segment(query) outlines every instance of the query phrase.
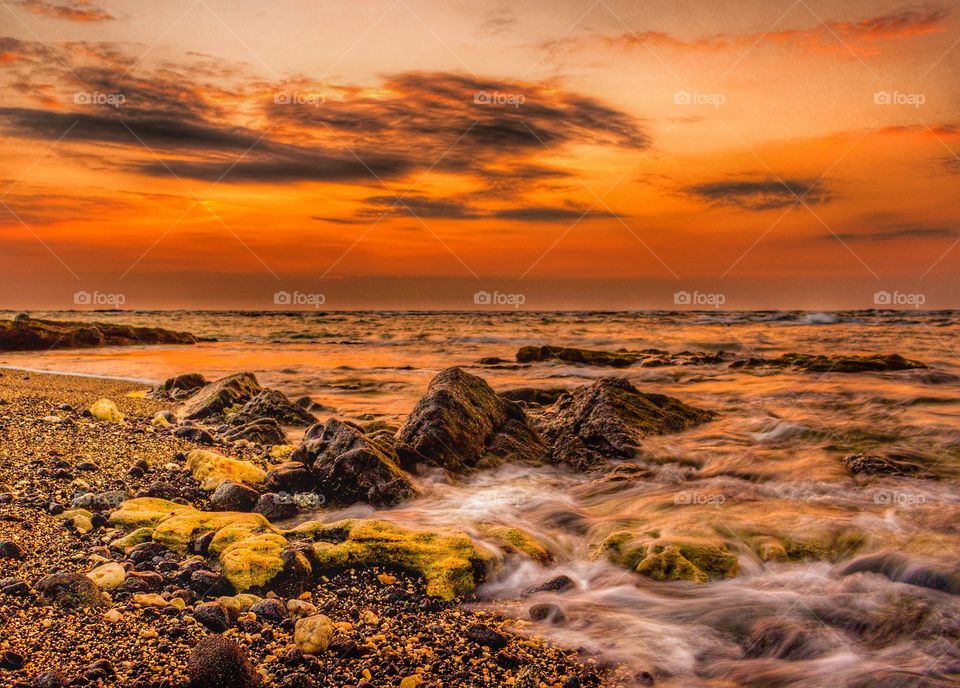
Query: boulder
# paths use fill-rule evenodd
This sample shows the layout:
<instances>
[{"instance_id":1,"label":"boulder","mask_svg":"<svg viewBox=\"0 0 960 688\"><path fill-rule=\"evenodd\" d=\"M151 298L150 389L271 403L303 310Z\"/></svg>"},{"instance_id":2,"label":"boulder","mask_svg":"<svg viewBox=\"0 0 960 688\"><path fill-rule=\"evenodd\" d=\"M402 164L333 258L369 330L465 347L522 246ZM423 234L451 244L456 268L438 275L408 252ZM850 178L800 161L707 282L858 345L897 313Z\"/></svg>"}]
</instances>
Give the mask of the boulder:
<instances>
[{"instance_id":1,"label":"boulder","mask_svg":"<svg viewBox=\"0 0 960 688\"><path fill-rule=\"evenodd\" d=\"M192 650L188 658L187 665L191 688L252 688L259 684L259 678L244 649L235 642L221 635L210 635L201 639Z\"/></svg>"},{"instance_id":2,"label":"boulder","mask_svg":"<svg viewBox=\"0 0 960 688\"><path fill-rule=\"evenodd\" d=\"M93 403L88 410L91 416L100 421L115 422L123 422L124 416L116 406L114 402L108 399L100 399Z\"/></svg>"},{"instance_id":3,"label":"boulder","mask_svg":"<svg viewBox=\"0 0 960 688\"><path fill-rule=\"evenodd\" d=\"M855 474L910 477L919 478L929 478L934 476L927 466L934 466L938 463L935 458L933 460L918 453L908 452L890 452L883 455L859 454L848 455L841 460L842 465L851 473Z\"/></svg>"},{"instance_id":4,"label":"boulder","mask_svg":"<svg viewBox=\"0 0 960 688\"><path fill-rule=\"evenodd\" d=\"M140 327L111 323L60 321L51 321L19 316L12 320L0 320L0 351L48 351L54 349L87 348L103 346L112 346L158 344L193 344L197 339L188 333L171 331L158 328Z\"/></svg>"},{"instance_id":5,"label":"boulder","mask_svg":"<svg viewBox=\"0 0 960 688\"><path fill-rule=\"evenodd\" d=\"M256 513L261 514L270 521L276 521L289 519L297 515L300 510L299 506L290 494L266 493L259 497L257 502L253 510Z\"/></svg>"},{"instance_id":6,"label":"boulder","mask_svg":"<svg viewBox=\"0 0 960 688\"><path fill-rule=\"evenodd\" d=\"M333 624L327 616L320 614L298 619L294 631L294 642L303 653L316 655L325 652L329 646L334 634Z\"/></svg>"},{"instance_id":7,"label":"boulder","mask_svg":"<svg viewBox=\"0 0 960 688\"><path fill-rule=\"evenodd\" d=\"M301 445L292 455L293 459L309 467L313 475L313 484L322 490L327 502L335 504L349 504L357 502L365 502L379 506L392 505L416 494L416 490L409 478L384 451L384 446L373 441L359 430L339 420L331 419L324 425L316 424L308 430Z\"/></svg>"},{"instance_id":8,"label":"boulder","mask_svg":"<svg viewBox=\"0 0 960 688\"><path fill-rule=\"evenodd\" d=\"M180 415L184 418L196 420L223 416L227 410L238 409L263 390L253 373L246 372L235 374L210 383L203 387L187 400L181 410Z\"/></svg>"},{"instance_id":9,"label":"boulder","mask_svg":"<svg viewBox=\"0 0 960 688\"><path fill-rule=\"evenodd\" d=\"M243 440L262 445L268 445L283 444L286 440L285 433L277 421L271 418L258 418L237 423L238 417L227 424L218 428L218 434L221 440L228 442L235 442Z\"/></svg>"},{"instance_id":10,"label":"boulder","mask_svg":"<svg viewBox=\"0 0 960 688\"><path fill-rule=\"evenodd\" d=\"M233 420L241 422L262 418L270 418L276 420L280 425L299 427L308 427L316 423L317 419L305 409L289 400L282 392L272 389L263 389L242 407Z\"/></svg>"},{"instance_id":11,"label":"boulder","mask_svg":"<svg viewBox=\"0 0 960 688\"><path fill-rule=\"evenodd\" d=\"M231 627L231 622L226 607L218 601L197 604L193 611L194 618L204 626L215 633L222 633Z\"/></svg>"},{"instance_id":12,"label":"boulder","mask_svg":"<svg viewBox=\"0 0 960 688\"><path fill-rule=\"evenodd\" d=\"M299 461L287 461L276 466L267 472L264 487L273 492L281 492L293 494L313 492L316 485L316 481L311 471L305 464Z\"/></svg>"},{"instance_id":13,"label":"boulder","mask_svg":"<svg viewBox=\"0 0 960 688\"><path fill-rule=\"evenodd\" d=\"M78 573L58 573L46 576L34 586L44 600L66 609L83 609L100 607L104 605L100 589L95 582L85 575Z\"/></svg>"},{"instance_id":14,"label":"boulder","mask_svg":"<svg viewBox=\"0 0 960 688\"><path fill-rule=\"evenodd\" d=\"M689 406L677 399L665 395L640 392L624 378L604 378L561 397L547 413L534 417L539 429L550 445L548 457L551 462L568 465L581 470L600 465L610 459L632 459L644 437L678 432L708 421L716 416L713 412Z\"/></svg>"},{"instance_id":15,"label":"boulder","mask_svg":"<svg viewBox=\"0 0 960 688\"><path fill-rule=\"evenodd\" d=\"M266 472L253 464L249 462L228 458L214 451L208 450L193 450L187 456L187 469L200 484L201 489L209 491L215 490L223 481L230 480L252 484L258 484L263 482L266 476Z\"/></svg>"},{"instance_id":16,"label":"boulder","mask_svg":"<svg viewBox=\"0 0 960 688\"><path fill-rule=\"evenodd\" d=\"M526 387L507 390L500 393L500 396L511 401L540 406L548 406L553 404L564 394L570 391L565 388L538 388Z\"/></svg>"},{"instance_id":17,"label":"boulder","mask_svg":"<svg viewBox=\"0 0 960 688\"><path fill-rule=\"evenodd\" d=\"M542 439L531 426L523 410L518 404L498 396L484 380L455 367L444 370L431 381L426 394L418 403L398 433L397 451L404 466L423 461L456 471L493 465L501 462L534 461L542 459L545 449Z\"/></svg>"},{"instance_id":18,"label":"boulder","mask_svg":"<svg viewBox=\"0 0 960 688\"><path fill-rule=\"evenodd\" d=\"M162 384L152 389L147 395L148 398L163 400L181 400L189 396L204 386L208 384L208 382L203 375L196 373L186 373L169 378Z\"/></svg>"},{"instance_id":19,"label":"boulder","mask_svg":"<svg viewBox=\"0 0 960 688\"><path fill-rule=\"evenodd\" d=\"M216 489L210 497L211 508L215 511L234 511L249 512L254 508L260 496L258 492L250 487L232 480L224 480Z\"/></svg>"}]
</instances>

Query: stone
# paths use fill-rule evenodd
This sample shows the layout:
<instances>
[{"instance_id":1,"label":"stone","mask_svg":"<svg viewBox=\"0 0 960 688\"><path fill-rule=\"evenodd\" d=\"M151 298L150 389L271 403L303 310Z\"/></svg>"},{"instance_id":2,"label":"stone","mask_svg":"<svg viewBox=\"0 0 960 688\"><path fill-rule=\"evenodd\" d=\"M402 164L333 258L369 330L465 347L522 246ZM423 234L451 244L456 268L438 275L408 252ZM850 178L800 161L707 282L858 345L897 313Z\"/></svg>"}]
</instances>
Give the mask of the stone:
<instances>
[{"instance_id":1,"label":"stone","mask_svg":"<svg viewBox=\"0 0 960 688\"><path fill-rule=\"evenodd\" d=\"M218 434L221 440L228 442L237 442L242 440L267 446L286 442L286 435L277 421L271 418L257 418L241 423L226 424L218 428Z\"/></svg>"},{"instance_id":2,"label":"stone","mask_svg":"<svg viewBox=\"0 0 960 688\"><path fill-rule=\"evenodd\" d=\"M264 487L273 492L281 492L293 494L313 492L316 485L316 481L311 471L302 461L287 461L274 467L267 472Z\"/></svg>"},{"instance_id":3,"label":"stone","mask_svg":"<svg viewBox=\"0 0 960 688\"><path fill-rule=\"evenodd\" d=\"M294 634L294 641L298 648L306 654L318 655L326 651L329 646L334 634L334 627L331 621L327 616L320 614L298 619L295 625Z\"/></svg>"},{"instance_id":4,"label":"stone","mask_svg":"<svg viewBox=\"0 0 960 688\"><path fill-rule=\"evenodd\" d=\"M250 611L255 614L259 621L273 625L279 625L283 620L287 618L287 611L282 602L276 599L266 598L255 603L250 607Z\"/></svg>"},{"instance_id":5,"label":"stone","mask_svg":"<svg viewBox=\"0 0 960 688\"><path fill-rule=\"evenodd\" d=\"M126 570L121 564L114 562L101 565L86 574L100 589L109 591L117 588L125 583L127 576Z\"/></svg>"},{"instance_id":6,"label":"stone","mask_svg":"<svg viewBox=\"0 0 960 688\"><path fill-rule=\"evenodd\" d=\"M506 399L517 402L539 406L548 406L553 404L564 394L570 391L566 388L535 388L527 387L507 390L500 392L500 396Z\"/></svg>"},{"instance_id":7,"label":"stone","mask_svg":"<svg viewBox=\"0 0 960 688\"><path fill-rule=\"evenodd\" d=\"M193 614L197 621L210 630L216 633L223 633L232 625L226 607L218 601L199 604L194 609Z\"/></svg>"},{"instance_id":8,"label":"stone","mask_svg":"<svg viewBox=\"0 0 960 688\"><path fill-rule=\"evenodd\" d=\"M99 586L88 577L79 573L57 573L46 576L34 586L44 600L66 609L83 609L100 607L104 605Z\"/></svg>"},{"instance_id":9,"label":"stone","mask_svg":"<svg viewBox=\"0 0 960 688\"><path fill-rule=\"evenodd\" d=\"M530 588L523 594L527 596L542 592L565 592L576 588L577 584L573 579L565 575L560 575L552 578L537 586Z\"/></svg>"},{"instance_id":10,"label":"stone","mask_svg":"<svg viewBox=\"0 0 960 688\"><path fill-rule=\"evenodd\" d=\"M898 452L891 452L884 455L856 454L847 455L841 461L842 465L852 474L929 478L934 477L927 465L937 465L937 458L931 459L918 453Z\"/></svg>"},{"instance_id":11,"label":"stone","mask_svg":"<svg viewBox=\"0 0 960 688\"><path fill-rule=\"evenodd\" d=\"M97 420L109 422L123 422L124 416L116 406L114 402L108 399L100 399L92 404L87 411Z\"/></svg>"},{"instance_id":12,"label":"stone","mask_svg":"<svg viewBox=\"0 0 960 688\"><path fill-rule=\"evenodd\" d=\"M478 645L488 647L492 650L500 650L507 646L509 641L504 635L494 630L483 624L473 624L466 629L466 637L470 640Z\"/></svg>"},{"instance_id":13,"label":"stone","mask_svg":"<svg viewBox=\"0 0 960 688\"><path fill-rule=\"evenodd\" d=\"M265 480L266 472L250 462L229 458L211 450L193 450L187 456L187 469L200 484L201 489L209 491L215 490L221 483L227 480L251 484L259 484Z\"/></svg>"},{"instance_id":14,"label":"stone","mask_svg":"<svg viewBox=\"0 0 960 688\"><path fill-rule=\"evenodd\" d=\"M24 553L21 547L15 542L7 540L0 540L0 559L5 559L19 561L24 559Z\"/></svg>"},{"instance_id":15,"label":"stone","mask_svg":"<svg viewBox=\"0 0 960 688\"><path fill-rule=\"evenodd\" d=\"M194 344L197 340L189 333L169 331L160 328L140 327L110 323L42 320L28 317L14 320L0 320L0 351L48 351L54 349L70 349L113 346L157 344Z\"/></svg>"},{"instance_id":16,"label":"stone","mask_svg":"<svg viewBox=\"0 0 960 688\"><path fill-rule=\"evenodd\" d=\"M263 389L245 404L236 415L236 419L241 422L262 418L269 418L277 421L280 425L298 427L308 427L316 423L317 419L304 408L290 401L282 392L272 389Z\"/></svg>"},{"instance_id":17,"label":"stone","mask_svg":"<svg viewBox=\"0 0 960 688\"><path fill-rule=\"evenodd\" d=\"M497 395L484 380L455 367L442 371L429 384L426 395L422 397L399 431L397 449L402 465L406 466L421 462L437 465L455 472L495 465L504 462L540 461L545 453L545 444L519 405Z\"/></svg>"},{"instance_id":18,"label":"stone","mask_svg":"<svg viewBox=\"0 0 960 688\"><path fill-rule=\"evenodd\" d=\"M210 497L210 505L212 510L219 511L235 511L248 512L252 510L260 497L259 493L249 486L230 480L224 480L216 489Z\"/></svg>"},{"instance_id":19,"label":"stone","mask_svg":"<svg viewBox=\"0 0 960 688\"><path fill-rule=\"evenodd\" d=\"M262 515L271 522L285 520L296 516L300 511L298 504L293 499L291 495L275 493L266 493L260 496L253 510L254 513L258 513Z\"/></svg>"},{"instance_id":20,"label":"stone","mask_svg":"<svg viewBox=\"0 0 960 688\"><path fill-rule=\"evenodd\" d=\"M196 373L186 373L169 378L161 385L152 389L147 395L148 398L164 400L182 400L209 383L203 375Z\"/></svg>"},{"instance_id":21,"label":"stone","mask_svg":"<svg viewBox=\"0 0 960 688\"><path fill-rule=\"evenodd\" d=\"M174 435L179 438L187 440L195 443L209 446L214 444L215 441L213 435L207 430L203 428L195 426L189 426L184 425L177 427L174 431Z\"/></svg>"},{"instance_id":22,"label":"stone","mask_svg":"<svg viewBox=\"0 0 960 688\"><path fill-rule=\"evenodd\" d=\"M241 407L256 396L262 389L254 375L248 372L244 372L229 376L208 384L200 389L185 402L180 412L181 417L189 419L198 420L223 416L227 410L236 407Z\"/></svg>"},{"instance_id":23,"label":"stone","mask_svg":"<svg viewBox=\"0 0 960 688\"><path fill-rule=\"evenodd\" d=\"M221 635L208 635L200 640L192 650L187 661L187 669L192 688L252 688L259 684L259 678L244 649L235 642Z\"/></svg>"},{"instance_id":24,"label":"stone","mask_svg":"<svg viewBox=\"0 0 960 688\"><path fill-rule=\"evenodd\" d=\"M379 506L393 505L417 493L411 480L385 451L383 446L377 444L356 428L336 419L330 419L327 423L314 425L307 432L300 447L293 453L292 458L310 467L317 490L321 490L328 503L346 505L358 502L364 502Z\"/></svg>"},{"instance_id":25,"label":"stone","mask_svg":"<svg viewBox=\"0 0 960 688\"><path fill-rule=\"evenodd\" d=\"M546 621L549 623L559 624L566 620L566 616L561 608L557 605L553 603L536 604L531 606L528 611L531 619L535 621Z\"/></svg>"},{"instance_id":26,"label":"stone","mask_svg":"<svg viewBox=\"0 0 960 688\"><path fill-rule=\"evenodd\" d=\"M169 602L160 595L155 593L138 593L133 595L133 601L134 603L144 607L151 607L162 608L168 606Z\"/></svg>"}]
</instances>

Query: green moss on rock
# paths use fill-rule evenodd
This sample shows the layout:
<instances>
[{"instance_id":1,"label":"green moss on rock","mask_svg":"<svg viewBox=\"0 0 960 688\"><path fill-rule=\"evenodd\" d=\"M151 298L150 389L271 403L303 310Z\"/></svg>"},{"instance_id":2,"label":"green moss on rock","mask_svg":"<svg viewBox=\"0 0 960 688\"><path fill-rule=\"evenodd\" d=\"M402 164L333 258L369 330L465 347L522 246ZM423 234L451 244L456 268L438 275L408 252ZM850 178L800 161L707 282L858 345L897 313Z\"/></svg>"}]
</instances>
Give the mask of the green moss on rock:
<instances>
[{"instance_id":1,"label":"green moss on rock","mask_svg":"<svg viewBox=\"0 0 960 688\"><path fill-rule=\"evenodd\" d=\"M195 479L199 481L202 489L209 491L215 490L223 481L230 480L242 483L255 484L262 483L266 477L266 472L260 468L249 462L229 458L211 450L194 450L187 455L187 468Z\"/></svg>"},{"instance_id":2,"label":"green moss on rock","mask_svg":"<svg viewBox=\"0 0 960 688\"><path fill-rule=\"evenodd\" d=\"M91 405L88 410L91 415L98 420L110 422L123 422L124 416L118 409L113 401L104 398L98 400Z\"/></svg>"}]
</instances>

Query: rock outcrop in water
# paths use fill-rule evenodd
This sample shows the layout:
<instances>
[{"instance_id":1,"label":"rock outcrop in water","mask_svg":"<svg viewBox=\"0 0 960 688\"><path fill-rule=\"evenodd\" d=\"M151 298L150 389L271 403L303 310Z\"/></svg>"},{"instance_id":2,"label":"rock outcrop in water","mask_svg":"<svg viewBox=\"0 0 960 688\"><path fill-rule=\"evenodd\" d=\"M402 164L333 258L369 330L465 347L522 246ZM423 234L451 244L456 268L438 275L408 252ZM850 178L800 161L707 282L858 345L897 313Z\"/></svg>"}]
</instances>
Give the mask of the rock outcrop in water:
<instances>
[{"instance_id":1,"label":"rock outcrop in water","mask_svg":"<svg viewBox=\"0 0 960 688\"><path fill-rule=\"evenodd\" d=\"M853 474L881 476L895 476L919 478L930 478L935 476L929 468L937 463L936 459L931 459L920 454L908 452L889 452L885 454L851 454L843 458L841 462L844 467Z\"/></svg>"},{"instance_id":2,"label":"rock outcrop in water","mask_svg":"<svg viewBox=\"0 0 960 688\"><path fill-rule=\"evenodd\" d=\"M753 358L736 360L731 364L730 368L793 368L809 372L857 373L866 372L898 371L929 368L925 363L903 357L898 354L848 355L837 355L833 356L796 353L789 353L774 359Z\"/></svg>"},{"instance_id":3,"label":"rock outcrop in water","mask_svg":"<svg viewBox=\"0 0 960 688\"><path fill-rule=\"evenodd\" d=\"M526 462L542 460L546 446L519 405L496 394L484 380L455 367L444 370L430 382L426 395L422 397L399 431L397 449L402 465L409 466L422 461L454 471L492 466L502 462Z\"/></svg>"},{"instance_id":4,"label":"rock outcrop in water","mask_svg":"<svg viewBox=\"0 0 960 688\"><path fill-rule=\"evenodd\" d=\"M0 351L43 351L57 349L91 348L105 346L120 346L166 344L195 344L198 339L189 333L155 328L96 322L80 322L40 320L21 315L13 320L0 320Z\"/></svg>"},{"instance_id":5,"label":"rock outcrop in water","mask_svg":"<svg viewBox=\"0 0 960 688\"><path fill-rule=\"evenodd\" d=\"M690 406L677 399L665 395L640 392L624 378L604 378L590 385L582 387L560 397L554 406L541 414L533 416L535 425L549 444L548 458L551 462L568 465L581 470L600 465L610 459L629 459L634 456L644 437L682 431L713 419L714 412Z\"/></svg>"},{"instance_id":6,"label":"rock outcrop in water","mask_svg":"<svg viewBox=\"0 0 960 688\"><path fill-rule=\"evenodd\" d=\"M147 398L162 400L170 400L179 401L187 398L209 383L203 375L196 373L186 373L169 378L163 384L156 387L146 394Z\"/></svg>"},{"instance_id":7,"label":"rock outcrop in water","mask_svg":"<svg viewBox=\"0 0 960 688\"><path fill-rule=\"evenodd\" d=\"M731 354L721 351L715 353L686 351L675 354L660 349L649 349L634 351L623 349L611 352L584 349L580 348L543 345L545 346L524 346L516 353L516 360L521 363L539 362L556 360L586 366L622 368L637 365L644 367L653 367L683 365L702 365L721 362L731 359Z\"/></svg>"},{"instance_id":8,"label":"rock outcrop in water","mask_svg":"<svg viewBox=\"0 0 960 688\"><path fill-rule=\"evenodd\" d=\"M301 445L292 455L294 461L301 462L309 468L313 474L317 491L323 493L329 503L347 505L357 502L364 502L378 506L392 505L415 495L417 491L410 479L396 464L395 456L390 456L390 449L372 440L360 430L336 419L330 419L325 425L316 424L308 430Z\"/></svg>"}]
</instances>

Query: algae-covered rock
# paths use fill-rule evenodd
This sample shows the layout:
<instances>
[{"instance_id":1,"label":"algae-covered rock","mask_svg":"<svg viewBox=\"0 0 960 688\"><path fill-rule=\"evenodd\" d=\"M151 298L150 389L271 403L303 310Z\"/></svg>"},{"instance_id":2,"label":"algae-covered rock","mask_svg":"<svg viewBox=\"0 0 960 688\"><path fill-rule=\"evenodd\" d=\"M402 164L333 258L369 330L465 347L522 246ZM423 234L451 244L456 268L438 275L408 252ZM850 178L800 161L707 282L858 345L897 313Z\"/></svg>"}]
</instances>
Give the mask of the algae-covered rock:
<instances>
[{"instance_id":1,"label":"algae-covered rock","mask_svg":"<svg viewBox=\"0 0 960 688\"><path fill-rule=\"evenodd\" d=\"M545 449L543 441L530 424L522 408L516 403L498 396L484 380L454 367L442 371L430 383L426 394L418 403L398 433L397 451L404 465L427 462L455 471L492 465L502 461L540 461Z\"/></svg>"},{"instance_id":2,"label":"algae-covered rock","mask_svg":"<svg viewBox=\"0 0 960 688\"><path fill-rule=\"evenodd\" d=\"M640 392L624 378L605 378L560 397L549 413L534 417L539 430L550 443L549 459L555 463L565 464L580 469L586 469L603 463L610 459L628 459L633 458L644 437L681 431L710 420L715 416L714 412L693 407L666 395Z\"/></svg>"},{"instance_id":3,"label":"algae-covered rock","mask_svg":"<svg viewBox=\"0 0 960 688\"><path fill-rule=\"evenodd\" d=\"M494 541L508 552L525 556L539 563L545 564L550 562L553 558L549 550L530 533L519 528L506 526L490 525L484 525L479 528L481 535Z\"/></svg>"},{"instance_id":4,"label":"algae-covered rock","mask_svg":"<svg viewBox=\"0 0 960 688\"><path fill-rule=\"evenodd\" d=\"M607 537L599 547L599 552L617 564L656 580L685 580L704 583L713 578L729 578L739 574L739 561L735 555L715 543L695 540L660 539L652 536L635 536L632 532L620 531Z\"/></svg>"},{"instance_id":5,"label":"algae-covered rock","mask_svg":"<svg viewBox=\"0 0 960 688\"><path fill-rule=\"evenodd\" d=\"M483 578L493 557L481 548L466 534L456 531L424 531L407 529L384 520L346 520L327 524L310 521L287 532L289 537L306 537L316 541L313 548L313 560L318 572L352 566L375 566L396 567L424 576L428 595L448 600L470 593Z\"/></svg>"},{"instance_id":6,"label":"algae-covered rock","mask_svg":"<svg viewBox=\"0 0 960 688\"><path fill-rule=\"evenodd\" d=\"M42 579L34 586L44 600L66 609L83 609L99 607L104 605L100 589L94 581L81 573L55 573Z\"/></svg>"},{"instance_id":7,"label":"algae-covered rock","mask_svg":"<svg viewBox=\"0 0 960 688\"><path fill-rule=\"evenodd\" d=\"M266 472L262 469L249 462L229 458L211 450L194 450L187 455L187 468L195 479L200 482L201 489L212 491L217 489L221 483L227 480L244 483L255 484L262 483L266 477Z\"/></svg>"},{"instance_id":8,"label":"algae-covered rock","mask_svg":"<svg viewBox=\"0 0 960 688\"><path fill-rule=\"evenodd\" d=\"M318 614L297 620L294 631L294 642L303 653L316 655L325 652L329 646L334 634L334 627L330 619L326 615Z\"/></svg>"},{"instance_id":9,"label":"algae-covered rock","mask_svg":"<svg viewBox=\"0 0 960 688\"><path fill-rule=\"evenodd\" d=\"M311 565L303 554L288 549L289 544L283 536L272 533L265 533L238 540L222 550L219 557L223 572L237 591L258 590L265 590L268 586L271 591L284 596L296 596L308 588L312 574Z\"/></svg>"},{"instance_id":10,"label":"algae-covered rock","mask_svg":"<svg viewBox=\"0 0 960 688\"><path fill-rule=\"evenodd\" d=\"M88 410L91 415L98 420L110 422L123 422L124 416L116 406L114 402L105 398L96 401L90 406Z\"/></svg>"}]
</instances>

